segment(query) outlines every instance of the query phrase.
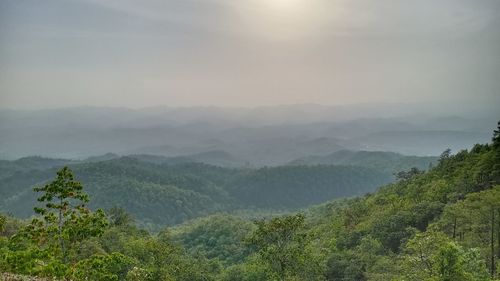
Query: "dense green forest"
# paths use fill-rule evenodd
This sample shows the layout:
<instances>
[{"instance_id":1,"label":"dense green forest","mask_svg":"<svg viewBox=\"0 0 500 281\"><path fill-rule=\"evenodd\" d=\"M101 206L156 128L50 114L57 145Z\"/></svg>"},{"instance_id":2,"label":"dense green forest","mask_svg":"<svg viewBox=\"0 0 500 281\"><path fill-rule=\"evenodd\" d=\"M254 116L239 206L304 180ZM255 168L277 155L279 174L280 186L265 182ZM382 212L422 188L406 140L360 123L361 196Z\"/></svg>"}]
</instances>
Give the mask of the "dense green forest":
<instances>
[{"instance_id":1,"label":"dense green forest","mask_svg":"<svg viewBox=\"0 0 500 281\"><path fill-rule=\"evenodd\" d=\"M122 208L112 208L105 212L101 209L87 209L87 203L98 205L98 196L89 197L86 192L96 186L87 185L85 179L99 178L99 171L108 175L106 168L115 170L115 174L125 177L139 171L133 163L144 168L137 176L158 181L149 188L154 189L170 177L155 172L154 165L148 166L132 161L116 166L116 162L103 162L98 166L87 164L72 170L66 167L58 170L55 178L26 192L38 199L38 204L22 207L33 208L37 215L30 220L22 220L6 215L0 216L0 271L17 274L76 280L222 280L229 281L288 280L424 280L433 281L498 280L500 267L500 125L495 131L492 143L475 146L452 155L449 150L442 153L436 165L426 172L415 169L398 173L396 182L386 185L375 192L352 198L339 199L306 209L299 213L291 213L254 220L223 214L199 218L174 227L167 227L156 233L150 233L137 227L132 216ZM265 187L253 183L270 176L270 168L259 171L242 171L236 177L233 172L225 175L197 166L193 166L204 171L197 177L176 177L183 186L193 186L190 191L200 194L217 192L229 199L236 198L252 200L252 192L239 194L222 183L236 182L243 187L239 191L253 190L254 194L262 192ZM279 168L276 178L287 177L286 185L300 179L300 173L290 168ZM334 173L321 165L314 175ZM212 184L200 185L196 180L208 178ZM282 202L288 204L293 197L284 197ZM122 181L119 185L132 184ZM300 191L292 188L291 193ZM204 187L195 191L194 187Z\"/></svg>"},{"instance_id":2,"label":"dense green forest","mask_svg":"<svg viewBox=\"0 0 500 281\"><path fill-rule=\"evenodd\" d=\"M393 152L371 151L359 151L341 150L325 156L313 156L296 159L289 164L294 165L347 165L367 167L392 173L396 173L404 170L408 170L412 168L417 168L421 170L427 169L438 161L438 157L430 156L425 157L421 156L408 156Z\"/></svg>"},{"instance_id":3,"label":"dense green forest","mask_svg":"<svg viewBox=\"0 0 500 281\"><path fill-rule=\"evenodd\" d=\"M84 182L86 191L93 199L89 206L93 209L100 208L109 209L115 206L121 206L136 218L141 225L154 229L158 226L178 224L187 220L219 212L234 212L240 210L257 210L264 209L278 211L294 210L341 197L361 195L393 180L391 173L366 167L342 166L289 166L254 169L235 169L218 167L200 163L189 163L153 162L154 158L143 156L139 159L135 156L118 158L105 161L78 163L66 163L62 160L32 157L13 161L3 161L0 176L0 210L25 218L33 215L32 206L36 201L36 195L32 191L33 186L49 181L62 164L68 164L75 173L78 180Z\"/></svg>"}]
</instances>

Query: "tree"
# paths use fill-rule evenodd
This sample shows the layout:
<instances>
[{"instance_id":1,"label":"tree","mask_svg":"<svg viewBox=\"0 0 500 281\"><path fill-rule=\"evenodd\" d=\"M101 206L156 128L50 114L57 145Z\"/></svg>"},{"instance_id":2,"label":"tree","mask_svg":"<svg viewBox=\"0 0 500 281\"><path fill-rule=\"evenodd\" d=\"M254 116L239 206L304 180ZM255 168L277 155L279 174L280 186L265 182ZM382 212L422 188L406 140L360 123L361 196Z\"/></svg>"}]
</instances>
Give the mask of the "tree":
<instances>
[{"instance_id":1,"label":"tree","mask_svg":"<svg viewBox=\"0 0 500 281\"><path fill-rule=\"evenodd\" d=\"M264 262L268 264L276 277L280 280L287 280L287 278L295 276L299 272L304 260L304 251L307 241L304 231L304 216L300 214L296 215L273 218L269 221L263 220L255 222L257 228L249 240L249 242L255 249Z\"/></svg>"},{"instance_id":2,"label":"tree","mask_svg":"<svg viewBox=\"0 0 500 281\"><path fill-rule=\"evenodd\" d=\"M126 226L130 225L134 223L134 220L132 216L126 212L124 208L118 207L113 207L107 211L107 214L111 225L114 226Z\"/></svg>"},{"instance_id":3,"label":"tree","mask_svg":"<svg viewBox=\"0 0 500 281\"><path fill-rule=\"evenodd\" d=\"M45 244L49 248L56 248L60 254L63 263L67 262L68 253L73 245L90 237L94 237L102 234L107 223L104 212L100 209L93 213L86 207L89 197L83 190L81 183L75 180L72 172L67 166L58 171L55 180L41 187L35 187L34 190L43 194L37 200L45 204L41 207L35 207L34 209L37 214L41 215L41 218L34 218L28 228L28 232L33 240L41 244Z\"/></svg>"},{"instance_id":4,"label":"tree","mask_svg":"<svg viewBox=\"0 0 500 281\"><path fill-rule=\"evenodd\" d=\"M497 124L497 128L498 129L494 130L492 141L495 148L500 148L500 121L499 120Z\"/></svg>"},{"instance_id":5,"label":"tree","mask_svg":"<svg viewBox=\"0 0 500 281\"><path fill-rule=\"evenodd\" d=\"M0 215L0 233L3 232L4 226L6 222L6 217L1 214Z\"/></svg>"},{"instance_id":6,"label":"tree","mask_svg":"<svg viewBox=\"0 0 500 281\"><path fill-rule=\"evenodd\" d=\"M452 149L448 148L442 152L440 156L439 161L441 162L449 158L450 158L451 154L451 150Z\"/></svg>"},{"instance_id":7,"label":"tree","mask_svg":"<svg viewBox=\"0 0 500 281\"><path fill-rule=\"evenodd\" d=\"M418 233L406 244L404 252L405 252L404 269L406 277L410 280L423 280L427 278L430 278L435 275L435 269L433 263L433 257L441 245L448 242L449 238L444 234L440 232L436 232L428 231L429 232Z\"/></svg>"},{"instance_id":8,"label":"tree","mask_svg":"<svg viewBox=\"0 0 500 281\"><path fill-rule=\"evenodd\" d=\"M164 233L160 233L158 237L144 236L146 237L127 237L123 250L121 250L125 255L135 259L139 264L141 268L147 271L147 275L151 277L148 280L165 280L188 281L203 281L210 280L211 273L208 266L204 263L202 258L196 259L186 255L183 249L176 245L170 242Z\"/></svg>"},{"instance_id":9,"label":"tree","mask_svg":"<svg viewBox=\"0 0 500 281\"><path fill-rule=\"evenodd\" d=\"M368 279L365 275L365 266L363 262L355 255L351 253L333 253L329 258L327 262L327 268L325 276L328 281L364 281Z\"/></svg>"},{"instance_id":10,"label":"tree","mask_svg":"<svg viewBox=\"0 0 500 281\"><path fill-rule=\"evenodd\" d=\"M407 181L418 175L423 174L424 172L415 167L414 167L407 171L400 171L394 174L395 176L398 181Z\"/></svg>"},{"instance_id":11,"label":"tree","mask_svg":"<svg viewBox=\"0 0 500 281\"><path fill-rule=\"evenodd\" d=\"M413 222L413 215L407 211L400 211L394 214L385 217L381 217L375 222L374 227L374 237L378 239L384 246L392 251L392 252L397 253L400 251L400 246L408 240L417 230L412 226Z\"/></svg>"},{"instance_id":12,"label":"tree","mask_svg":"<svg viewBox=\"0 0 500 281\"><path fill-rule=\"evenodd\" d=\"M449 239L444 233L431 231L419 233L407 243L405 250L405 255L403 265L403 270L406 280L451 281L470 281L489 280L487 269L478 249L465 249Z\"/></svg>"},{"instance_id":13,"label":"tree","mask_svg":"<svg viewBox=\"0 0 500 281\"><path fill-rule=\"evenodd\" d=\"M434 262L435 274L437 277L436 279L440 281L452 281L467 280L463 267L464 261L462 254L462 249L458 246L452 242L449 242L444 244L439 248L437 254L433 257Z\"/></svg>"},{"instance_id":14,"label":"tree","mask_svg":"<svg viewBox=\"0 0 500 281\"><path fill-rule=\"evenodd\" d=\"M493 185L500 184L500 122L499 120L497 127L497 128L494 132L492 142L493 140L494 156L494 164L490 175L491 179L491 184Z\"/></svg>"},{"instance_id":15,"label":"tree","mask_svg":"<svg viewBox=\"0 0 500 281\"><path fill-rule=\"evenodd\" d=\"M489 236L490 260L490 273L492 278L494 278L496 271L496 262L495 262L497 253L495 253L495 236L497 236L498 247L500 250L500 231L498 231L496 227L500 227L500 218L497 216L500 215L500 186L496 186L489 190L471 194L467 197L466 201L474 212L470 215L476 215L476 219L471 221L475 223L482 223L487 226L481 229L489 229Z\"/></svg>"},{"instance_id":16,"label":"tree","mask_svg":"<svg viewBox=\"0 0 500 281\"><path fill-rule=\"evenodd\" d=\"M89 258L79 261L74 267L72 275L73 279L74 280L82 281L89 280L114 281L125 280L128 272L132 267L134 263L133 259L122 254L118 253L113 253L109 255L95 255Z\"/></svg>"},{"instance_id":17,"label":"tree","mask_svg":"<svg viewBox=\"0 0 500 281\"><path fill-rule=\"evenodd\" d=\"M469 247L476 247L482 249L490 271L490 275L494 277L496 273L496 264L497 260L500 256L500 186L494 186L493 188L479 192L468 194L465 199L454 204L447 206L443 215L437 225L451 236L458 242Z\"/></svg>"}]
</instances>

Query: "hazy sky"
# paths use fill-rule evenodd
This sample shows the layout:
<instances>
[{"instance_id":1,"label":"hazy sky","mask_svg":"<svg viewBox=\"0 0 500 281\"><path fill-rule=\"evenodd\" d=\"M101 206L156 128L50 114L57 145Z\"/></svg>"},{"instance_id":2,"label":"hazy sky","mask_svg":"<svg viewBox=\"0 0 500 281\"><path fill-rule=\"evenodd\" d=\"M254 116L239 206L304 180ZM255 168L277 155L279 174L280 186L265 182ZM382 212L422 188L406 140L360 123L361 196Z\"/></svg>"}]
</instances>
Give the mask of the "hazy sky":
<instances>
[{"instance_id":1,"label":"hazy sky","mask_svg":"<svg viewBox=\"0 0 500 281\"><path fill-rule=\"evenodd\" d=\"M246 106L309 103L326 104L345 104L363 102L427 102L433 100L459 105L500 103L500 0L134 0L0 0L0 108L42 108L89 105L141 107L159 105L182 106L212 105L227 106Z\"/></svg>"}]
</instances>

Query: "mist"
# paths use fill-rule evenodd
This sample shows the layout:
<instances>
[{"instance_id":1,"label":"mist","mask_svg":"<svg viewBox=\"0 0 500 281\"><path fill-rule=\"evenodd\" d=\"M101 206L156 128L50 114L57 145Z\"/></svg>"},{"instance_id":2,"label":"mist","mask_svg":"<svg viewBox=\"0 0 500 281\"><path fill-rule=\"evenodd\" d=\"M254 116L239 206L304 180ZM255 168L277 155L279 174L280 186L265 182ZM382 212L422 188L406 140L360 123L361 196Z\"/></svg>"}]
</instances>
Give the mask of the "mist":
<instances>
[{"instance_id":1,"label":"mist","mask_svg":"<svg viewBox=\"0 0 500 281\"><path fill-rule=\"evenodd\" d=\"M477 113L499 104L500 42L500 3L495 0L467 1L463 0L415 1L278 0L272 1L255 0L237 1L221 0L119 1L83 0L15 1L7 0L0 4L0 107L8 109L40 109L85 106L105 106L139 108L162 105L174 107L183 106L251 107L301 104L346 105L361 103L398 103L438 104L442 108L458 109L473 107Z\"/></svg>"},{"instance_id":2,"label":"mist","mask_svg":"<svg viewBox=\"0 0 500 281\"><path fill-rule=\"evenodd\" d=\"M36 155L40 156L82 160L88 157L114 153L115 157L130 155L154 155L166 157L185 157L194 161L230 167L284 165L300 158L317 155L327 155L341 150L364 151L392 151L408 155L435 156L449 148L456 152L470 147L477 143L487 143L491 138L491 125L496 123L497 111L470 112L453 115L449 112L413 104L359 104L347 106L331 106L305 105L246 108L202 107L156 107L139 109L99 107L85 107L43 110L0 110L0 159L14 159Z\"/></svg>"}]
</instances>

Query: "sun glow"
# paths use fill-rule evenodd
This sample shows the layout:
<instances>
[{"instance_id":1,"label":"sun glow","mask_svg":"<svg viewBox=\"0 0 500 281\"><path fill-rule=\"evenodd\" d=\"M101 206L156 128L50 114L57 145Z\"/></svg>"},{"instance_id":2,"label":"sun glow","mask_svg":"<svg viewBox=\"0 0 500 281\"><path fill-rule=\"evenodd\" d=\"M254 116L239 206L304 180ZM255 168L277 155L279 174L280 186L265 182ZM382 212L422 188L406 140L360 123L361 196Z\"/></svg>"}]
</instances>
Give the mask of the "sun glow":
<instances>
[{"instance_id":1,"label":"sun glow","mask_svg":"<svg viewBox=\"0 0 500 281\"><path fill-rule=\"evenodd\" d=\"M242 6L242 15L241 19L246 23L257 36L265 37L270 40L294 40L312 36L319 27L327 20L333 16L333 12L325 8L324 1L302 0L254 0L249 2L250 5L246 5ZM325 17L325 10L329 13Z\"/></svg>"},{"instance_id":2,"label":"sun glow","mask_svg":"<svg viewBox=\"0 0 500 281\"><path fill-rule=\"evenodd\" d=\"M263 4L268 6L268 8L276 11L277 12L291 12L299 10L304 3L306 1L302 0L262 0Z\"/></svg>"}]
</instances>

